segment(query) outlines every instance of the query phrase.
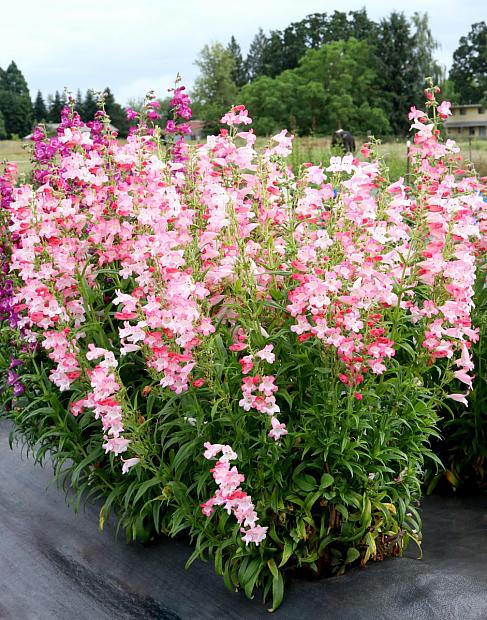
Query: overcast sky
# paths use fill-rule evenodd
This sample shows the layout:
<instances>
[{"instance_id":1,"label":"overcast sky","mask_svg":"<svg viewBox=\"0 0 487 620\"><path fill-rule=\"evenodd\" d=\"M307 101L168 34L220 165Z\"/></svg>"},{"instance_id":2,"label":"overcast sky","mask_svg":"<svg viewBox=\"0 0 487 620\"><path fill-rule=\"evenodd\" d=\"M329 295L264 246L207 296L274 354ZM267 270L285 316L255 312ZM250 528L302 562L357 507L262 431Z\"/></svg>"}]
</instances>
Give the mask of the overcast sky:
<instances>
[{"instance_id":1,"label":"overcast sky","mask_svg":"<svg viewBox=\"0 0 487 620\"><path fill-rule=\"evenodd\" d=\"M190 87L198 73L193 61L205 43L219 41L226 44L233 33L245 53L259 26L265 30L285 28L291 21L299 20L311 13L356 10L366 6L369 17L377 21L395 9L410 15L415 11L428 11L433 34L441 46L436 55L442 64L449 67L460 36L467 34L472 23L487 19L487 3L483 0L392 1L386 10L383 0L342 0L338 3L309 0L112 0L25 0L17 2L2 0L0 4L1 25L0 46L0 66L4 69L13 58L26 76L33 98L39 88L44 95L66 86L72 90L110 86L120 102L125 104L129 97L143 96L151 88L163 97L178 71Z\"/></svg>"}]
</instances>

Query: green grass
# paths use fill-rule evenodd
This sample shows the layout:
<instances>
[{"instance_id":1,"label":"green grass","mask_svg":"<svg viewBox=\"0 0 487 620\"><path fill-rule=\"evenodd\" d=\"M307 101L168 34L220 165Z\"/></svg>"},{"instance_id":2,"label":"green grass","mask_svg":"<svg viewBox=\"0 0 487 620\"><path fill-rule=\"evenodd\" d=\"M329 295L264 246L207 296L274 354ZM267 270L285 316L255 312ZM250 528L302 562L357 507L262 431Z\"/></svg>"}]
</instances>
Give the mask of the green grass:
<instances>
[{"instance_id":1,"label":"green grass","mask_svg":"<svg viewBox=\"0 0 487 620\"><path fill-rule=\"evenodd\" d=\"M289 159L291 165L295 171L303 162L321 163L328 165L331 154L331 139L322 137L297 137L294 142L294 149ZM393 180L406 175L406 142L386 142L379 147L379 152L389 167ZM13 161L17 163L20 173L28 173L30 169L29 154L26 149L27 143L19 141L6 141L0 141L0 161ZM487 140L472 140L471 148L468 142L458 142L462 155L466 161L470 162L470 150L472 162L479 175L487 175ZM267 140L258 138L256 147L262 147ZM357 148L362 143L357 140Z\"/></svg>"},{"instance_id":2,"label":"green grass","mask_svg":"<svg viewBox=\"0 0 487 620\"><path fill-rule=\"evenodd\" d=\"M17 163L19 173L23 174L23 173L27 174L30 170L29 152L26 150L26 146L30 143L20 141L4 140L0 140L0 162L6 161L7 162L13 162Z\"/></svg>"}]
</instances>

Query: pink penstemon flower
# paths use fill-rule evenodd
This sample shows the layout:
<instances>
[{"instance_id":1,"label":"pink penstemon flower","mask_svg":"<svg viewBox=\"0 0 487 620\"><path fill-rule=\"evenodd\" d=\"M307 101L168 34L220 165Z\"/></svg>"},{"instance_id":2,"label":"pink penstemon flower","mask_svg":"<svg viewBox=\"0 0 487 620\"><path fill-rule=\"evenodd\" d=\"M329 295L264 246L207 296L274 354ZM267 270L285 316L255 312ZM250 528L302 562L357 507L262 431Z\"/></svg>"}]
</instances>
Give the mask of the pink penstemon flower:
<instances>
[{"instance_id":1,"label":"pink penstemon flower","mask_svg":"<svg viewBox=\"0 0 487 620\"><path fill-rule=\"evenodd\" d=\"M268 527L255 525L258 519L250 496L241 490L240 485L245 481L245 477L239 473L235 466L230 467L230 461L238 458L230 446L206 442L204 456L209 460L222 453L215 466L212 470L213 477L219 488L214 496L201 505L202 511L205 516L210 516L214 510L214 506L223 505L229 513L233 513L238 522L243 525L240 531L244 534L242 538L247 546L251 541L257 545L265 539Z\"/></svg>"}]
</instances>

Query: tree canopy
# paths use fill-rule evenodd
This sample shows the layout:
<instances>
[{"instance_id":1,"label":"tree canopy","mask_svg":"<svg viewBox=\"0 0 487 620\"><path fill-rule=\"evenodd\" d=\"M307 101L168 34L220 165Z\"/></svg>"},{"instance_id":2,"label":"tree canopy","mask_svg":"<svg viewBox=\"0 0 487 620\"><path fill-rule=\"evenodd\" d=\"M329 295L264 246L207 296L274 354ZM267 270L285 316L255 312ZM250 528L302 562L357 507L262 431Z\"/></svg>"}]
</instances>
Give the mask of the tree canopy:
<instances>
[{"instance_id":1,"label":"tree canopy","mask_svg":"<svg viewBox=\"0 0 487 620\"><path fill-rule=\"evenodd\" d=\"M438 81L443 78L441 68L433 57L438 45L432 34L427 13L414 13L411 19L396 10L379 22L372 21L364 9L357 11L312 14L280 30L272 30L267 34L260 28L251 42L246 60L242 62L241 49L233 36L226 49L218 43L205 47L196 63L202 70L195 87L196 113L208 123L207 131L216 130L219 116L225 111L223 104L245 103L255 118L257 130L266 133L285 126L303 133L333 131L339 125L361 133L371 131L380 135L387 133L406 135L410 124L403 110L420 102L426 77L431 76Z\"/></svg>"},{"instance_id":2,"label":"tree canopy","mask_svg":"<svg viewBox=\"0 0 487 620\"><path fill-rule=\"evenodd\" d=\"M487 102L487 24L483 21L472 25L469 34L460 38L459 44L453 55L453 63L450 73L450 77L458 94L458 103L469 104Z\"/></svg>"}]
</instances>

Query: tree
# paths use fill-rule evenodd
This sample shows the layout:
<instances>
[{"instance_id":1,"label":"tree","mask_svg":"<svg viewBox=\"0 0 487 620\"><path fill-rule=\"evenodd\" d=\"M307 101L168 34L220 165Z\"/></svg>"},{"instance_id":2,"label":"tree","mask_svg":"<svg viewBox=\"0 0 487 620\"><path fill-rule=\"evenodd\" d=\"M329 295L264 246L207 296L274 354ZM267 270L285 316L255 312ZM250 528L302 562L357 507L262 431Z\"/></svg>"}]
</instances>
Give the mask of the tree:
<instances>
[{"instance_id":1,"label":"tree","mask_svg":"<svg viewBox=\"0 0 487 620\"><path fill-rule=\"evenodd\" d=\"M250 45L248 54L246 60L246 68L248 76L251 81L261 76L266 75L265 64L266 66L265 52L268 44L268 40L262 28L260 28L252 41Z\"/></svg>"},{"instance_id":2,"label":"tree","mask_svg":"<svg viewBox=\"0 0 487 620\"><path fill-rule=\"evenodd\" d=\"M54 123L58 123L60 122L62 107L63 109L63 102L60 93L56 90L54 97L55 98L51 98L50 105L48 112L48 118L49 122Z\"/></svg>"},{"instance_id":3,"label":"tree","mask_svg":"<svg viewBox=\"0 0 487 620\"><path fill-rule=\"evenodd\" d=\"M232 78L235 65L233 56L228 49L219 43L214 43L210 45L205 45L195 63L200 68L200 73L196 80L192 94L193 98L194 114L206 123L205 129L210 133L218 129L221 116L236 102L238 90Z\"/></svg>"},{"instance_id":4,"label":"tree","mask_svg":"<svg viewBox=\"0 0 487 620\"><path fill-rule=\"evenodd\" d=\"M271 31L267 37L260 28L252 43L247 60L248 70L251 80L263 75L275 77L284 70L296 68L300 60L309 49L317 49L323 45L337 40L347 40L352 37L361 40L374 41L377 33L377 24L369 19L364 8L363 10L346 12L336 11L330 16L325 13L310 14L301 21L292 23L282 31L276 30Z\"/></svg>"},{"instance_id":5,"label":"tree","mask_svg":"<svg viewBox=\"0 0 487 620\"><path fill-rule=\"evenodd\" d=\"M241 49L239 45L234 36L232 36L228 45L227 49L233 58L234 64L234 68L231 75L233 81L238 88L240 88L248 82L248 77L247 72L244 61L242 56Z\"/></svg>"},{"instance_id":6,"label":"tree","mask_svg":"<svg viewBox=\"0 0 487 620\"><path fill-rule=\"evenodd\" d=\"M46 106L40 90L38 90L36 98L34 104L34 119L36 123L44 122L48 119L48 114Z\"/></svg>"},{"instance_id":7,"label":"tree","mask_svg":"<svg viewBox=\"0 0 487 620\"><path fill-rule=\"evenodd\" d=\"M14 61L12 61L5 71L0 70L0 111L4 118L5 132L9 138L13 135L23 136L31 131L33 120L33 110L32 103L26 80Z\"/></svg>"},{"instance_id":8,"label":"tree","mask_svg":"<svg viewBox=\"0 0 487 620\"><path fill-rule=\"evenodd\" d=\"M244 87L241 92L241 100L248 108L257 132L269 133L284 127L302 134L313 132L330 133L341 127L363 134L370 130L379 135L390 133L390 126L387 118L380 106L381 94L377 87L377 76L372 67L373 47L365 41L359 41L351 38L347 41L337 41L307 52L297 68L283 72L273 79L264 76Z\"/></svg>"},{"instance_id":9,"label":"tree","mask_svg":"<svg viewBox=\"0 0 487 620\"><path fill-rule=\"evenodd\" d=\"M434 58L434 54L439 46L438 42L433 37L429 24L428 14L415 12L411 19L415 31L413 35L414 41L415 61L416 65L415 69L417 74L418 80L416 89L419 94L424 87L426 77L432 77L435 84L439 84L442 79L442 69Z\"/></svg>"},{"instance_id":10,"label":"tree","mask_svg":"<svg viewBox=\"0 0 487 620\"><path fill-rule=\"evenodd\" d=\"M383 105L388 113L393 132L397 135L404 135L408 132L410 123L405 112L411 105L418 104L421 99L421 92L418 92L418 66L415 45L415 35L411 31L410 23L403 13L392 12L388 18L383 19L380 23L377 37L376 50L378 81L379 90L383 92Z\"/></svg>"},{"instance_id":11,"label":"tree","mask_svg":"<svg viewBox=\"0 0 487 620\"><path fill-rule=\"evenodd\" d=\"M307 29L304 21L293 23L284 30L282 34L282 43L281 62L284 69L294 69L298 64L300 59L304 56L308 49L307 44Z\"/></svg>"},{"instance_id":12,"label":"tree","mask_svg":"<svg viewBox=\"0 0 487 620\"><path fill-rule=\"evenodd\" d=\"M32 128L32 102L26 98L11 92L4 90L0 92L0 111L4 118L6 134L8 138L15 136L22 137L28 134Z\"/></svg>"},{"instance_id":13,"label":"tree","mask_svg":"<svg viewBox=\"0 0 487 620\"><path fill-rule=\"evenodd\" d=\"M3 115L1 111L0 112L0 140L5 139L7 138L7 134L5 124L5 120Z\"/></svg>"},{"instance_id":14,"label":"tree","mask_svg":"<svg viewBox=\"0 0 487 620\"><path fill-rule=\"evenodd\" d=\"M75 105L74 109L80 116L81 118L83 111L83 99L82 94L80 89L77 89L77 91L75 99Z\"/></svg>"},{"instance_id":15,"label":"tree","mask_svg":"<svg viewBox=\"0 0 487 620\"><path fill-rule=\"evenodd\" d=\"M306 83L314 81L323 85L324 98L316 112L316 121L318 130L330 133L341 127L359 133L364 133L371 128L368 115L373 116L375 131L380 134L389 133L390 129L387 117L381 109L381 95L378 85L378 78L374 66L374 48L366 41L359 41L353 38L343 41L334 41L316 50L309 50L296 70Z\"/></svg>"},{"instance_id":16,"label":"tree","mask_svg":"<svg viewBox=\"0 0 487 620\"><path fill-rule=\"evenodd\" d=\"M113 94L108 86L105 90L105 110L110 118L111 122L118 130L118 135L122 138L127 138L129 125L127 120L126 113L122 106L116 102Z\"/></svg>"},{"instance_id":17,"label":"tree","mask_svg":"<svg viewBox=\"0 0 487 620\"><path fill-rule=\"evenodd\" d=\"M487 24L483 21L472 25L469 34L460 38L459 45L453 55L453 61L450 76L459 95L459 103L468 104L486 102L487 98Z\"/></svg>"},{"instance_id":18,"label":"tree","mask_svg":"<svg viewBox=\"0 0 487 620\"><path fill-rule=\"evenodd\" d=\"M12 61L4 72L2 72L0 84L0 88L21 96L30 97L26 80L14 61Z\"/></svg>"},{"instance_id":19,"label":"tree","mask_svg":"<svg viewBox=\"0 0 487 620\"><path fill-rule=\"evenodd\" d=\"M87 90L83 103L81 117L84 122L93 121L95 115L98 110L98 106L92 91L91 90Z\"/></svg>"}]
</instances>

